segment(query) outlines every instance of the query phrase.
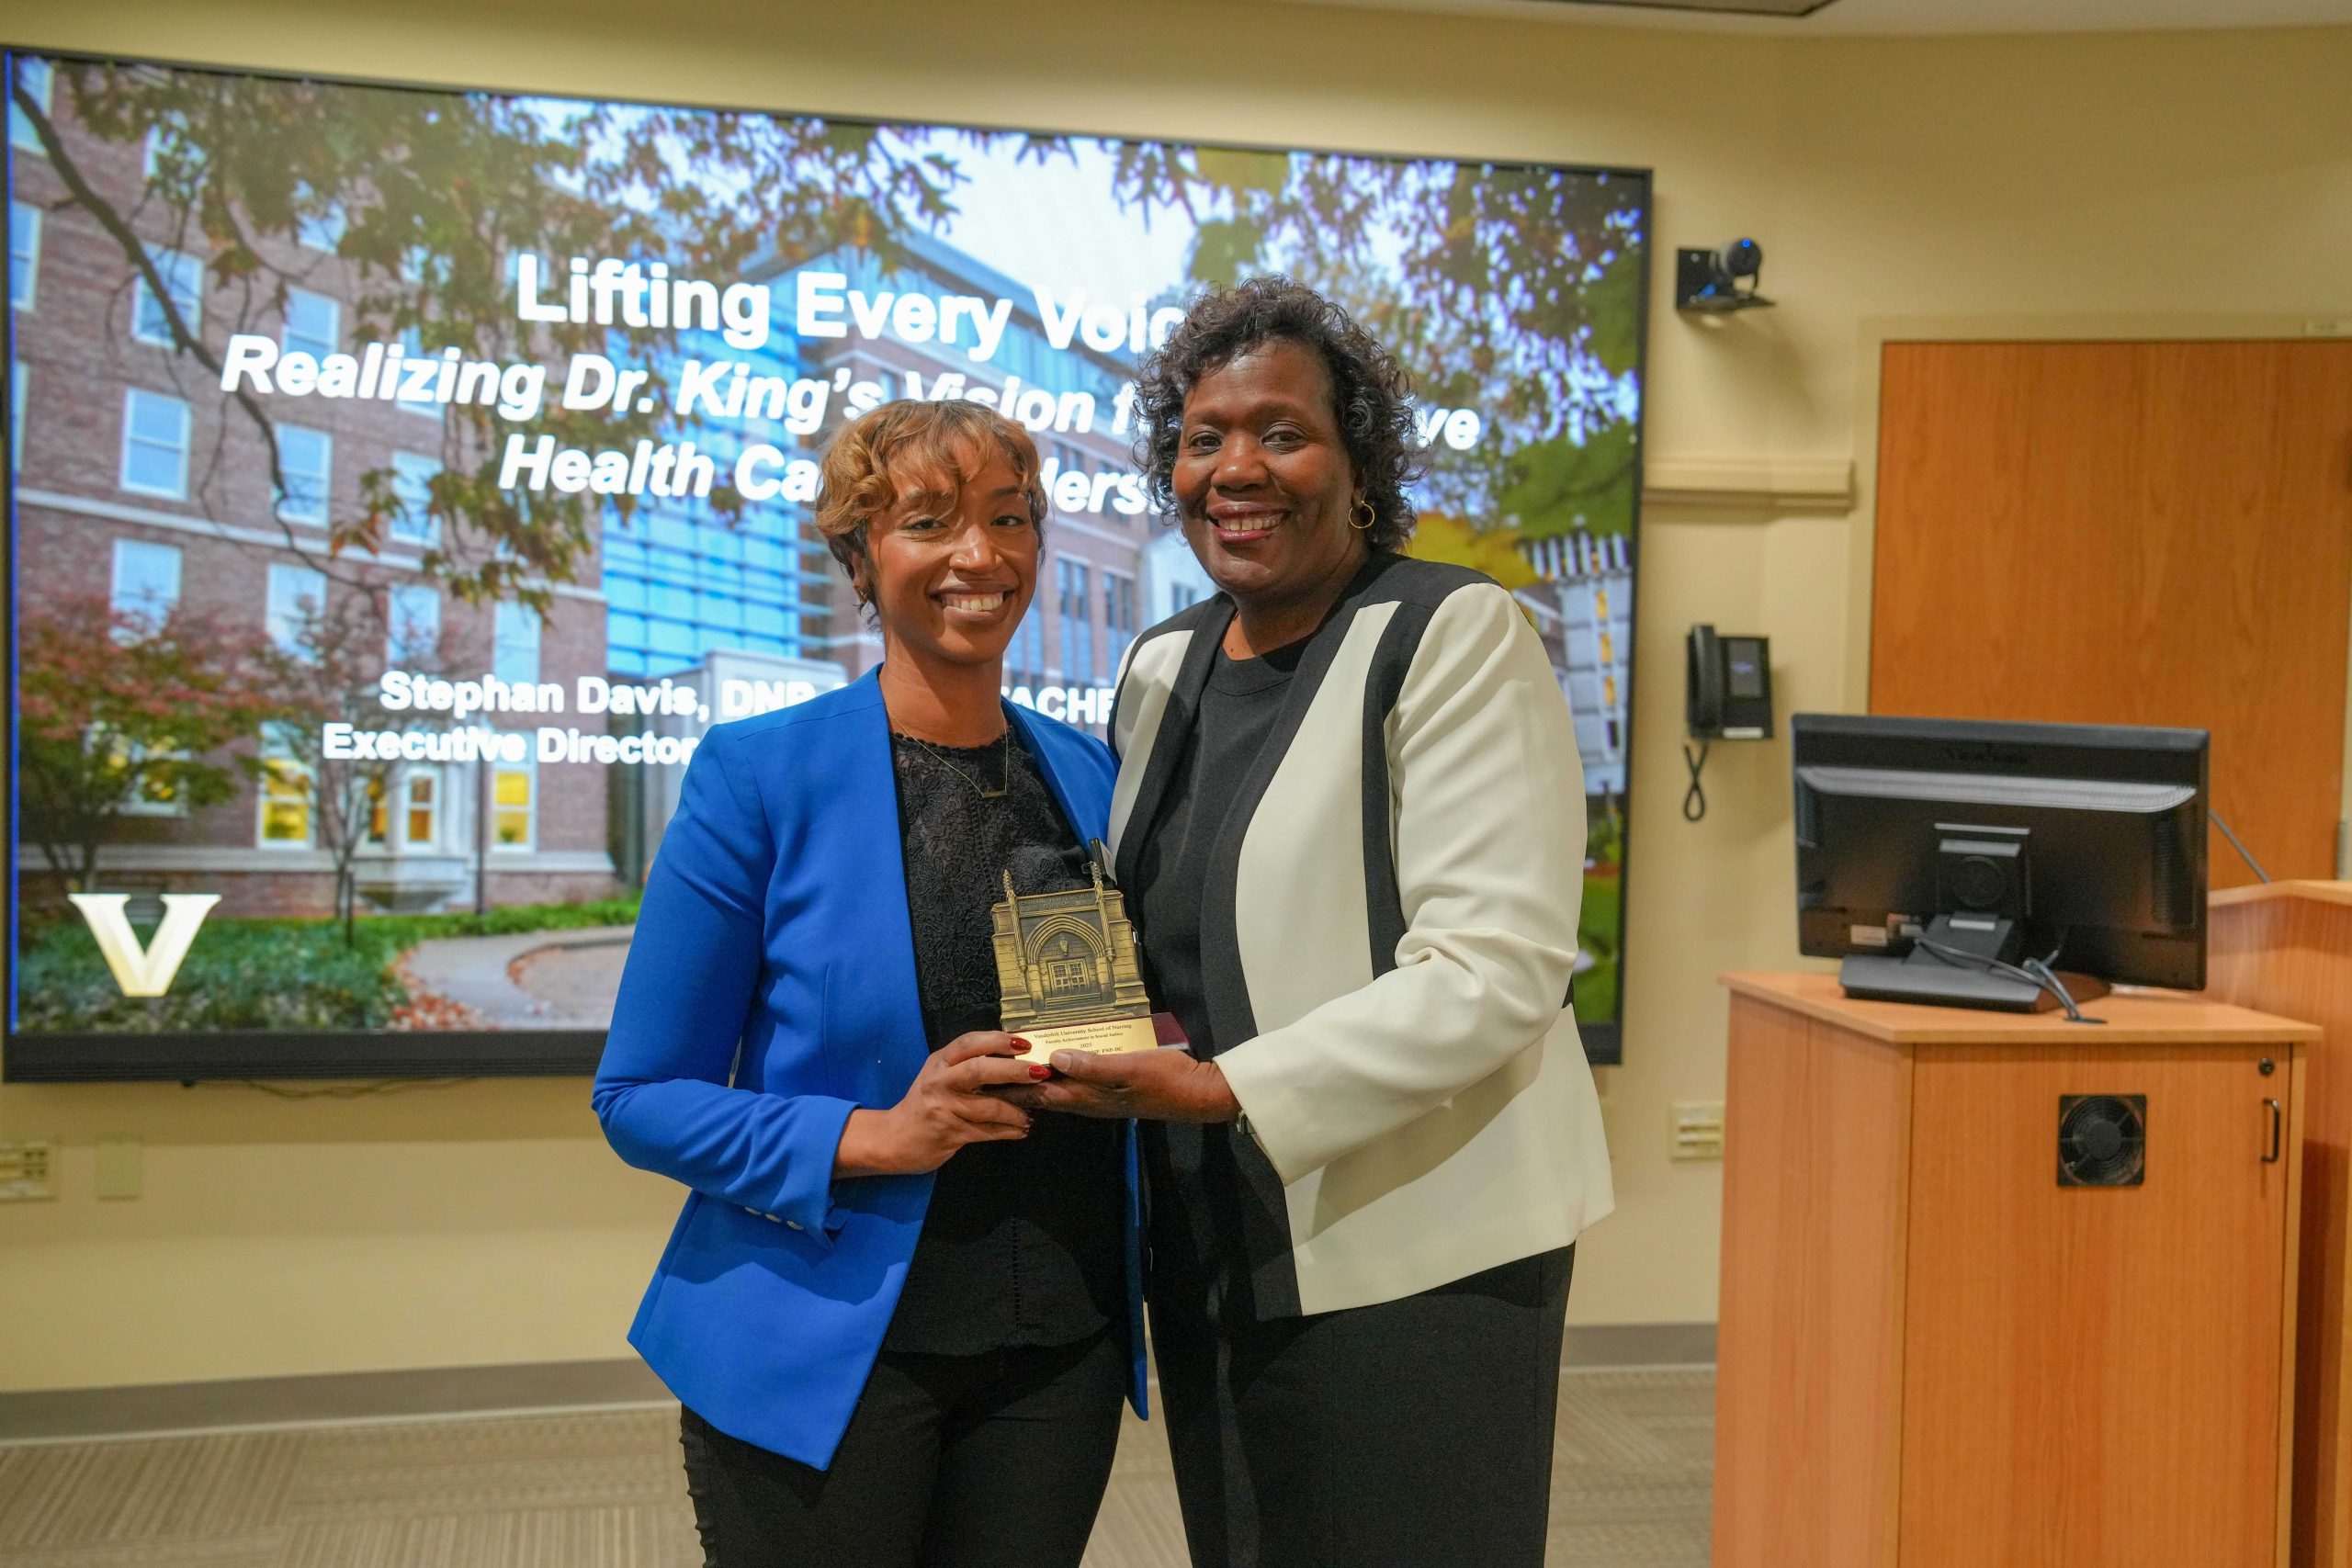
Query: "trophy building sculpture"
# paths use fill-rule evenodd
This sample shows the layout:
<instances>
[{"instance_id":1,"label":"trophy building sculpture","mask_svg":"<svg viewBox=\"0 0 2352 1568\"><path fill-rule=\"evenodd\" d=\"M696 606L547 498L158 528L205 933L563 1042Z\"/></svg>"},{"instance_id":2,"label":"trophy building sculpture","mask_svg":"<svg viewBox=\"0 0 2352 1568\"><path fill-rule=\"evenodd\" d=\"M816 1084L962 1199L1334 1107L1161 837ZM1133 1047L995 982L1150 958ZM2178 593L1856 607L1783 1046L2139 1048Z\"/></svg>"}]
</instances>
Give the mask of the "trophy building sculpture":
<instances>
[{"instance_id":1,"label":"trophy building sculpture","mask_svg":"<svg viewBox=\"0 0 2352 1568\"><path fill-rule=\"evenodd\" d=\"M1112 1054L1151 1049L1159 1043L1122 894L1106 880L1098 842L1089 856L1090 885L1059 891L1023 895L1017 891L1010 869L1001 874L1006 898L992 908L995 954L1001 1002L1001 1028L1032 1043L1026 1057L1043 1060L1057 1048Z\"/></svg>"}]
</instances>

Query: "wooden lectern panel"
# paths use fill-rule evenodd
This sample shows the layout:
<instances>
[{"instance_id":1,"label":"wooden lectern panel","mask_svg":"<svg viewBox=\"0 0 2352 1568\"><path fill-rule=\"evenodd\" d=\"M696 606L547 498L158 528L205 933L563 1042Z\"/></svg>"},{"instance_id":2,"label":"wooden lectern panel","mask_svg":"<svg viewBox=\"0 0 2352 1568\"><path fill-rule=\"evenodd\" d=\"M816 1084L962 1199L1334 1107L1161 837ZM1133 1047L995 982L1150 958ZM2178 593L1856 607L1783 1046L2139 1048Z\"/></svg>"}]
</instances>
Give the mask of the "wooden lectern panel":
<instances>
[{"instance_id":1,"label":"wooden lectern panel","mask_svg":"<svg viewBox=\"0 0 2352 1568\"><path fill-rule=\"evenodd\" d=\"M1784 1009L1734 996L1727 1106L1736 1108L1738 1136L1727 1138L1716 1408L1717 1460L1713 1510L1715 1568L1786 1568L1790 1565L1894 1562L1901 1366L1902 1238L1911 1067L1907 1058Z\"/></svg>"},{"instance_id":2,"label":"wooden lectern panel","mask_svg":"<svg viewBox=\"0 0 2352 1568\"><path fill-rule=\"evenodd\" d=\"M1844 999L1832 975L1725 975L1731 997L1713 1546L1715 1568L2269 1568L2285 1563L2300 1159L2302 1056L2313 1026L2190 996L2119 993L2086 1007L2103 1024ZM2059 1097L2069 1093L2147 1095L2147 1179L2134 1189L2059 1187ZM2277 1161L2270 1161L2270 1100L2280 1102Z\"/></svg>"},{"instance_id":3,"label":"wooden lectern panel","mask_svg":"<svg viewBox=\"0 0 2352 1568\"><path fill-rule=\"evenodd\" d=\"M2279 1520L2289 1159L2267 1164L2267 1098L2291 1103L2288 1051L2243 1045L2105 1046L2076 1043L2031 1048L1953 1046L1921 1053L1914 1075L1903 1447L1902 1568L1997 1568L2035 1562L2092 1568L2276 1562ZM2100 1189L2059 1187L2054 1167L2061 1096L2111 1093L2147 1096L2146 1175L2143 1186Z\"/></svg>"},{"instance_id":4,"label":"wooden lectern panel","mask_svg":"<svg viewBox=\"0 0 2352 1568\"><path fill-rule=\"evenodd\" d=\"M2232 1001L2310 1020L2326 1032L2305 1074L2292 1527L2293 1568L2352 1568L2352 883L2281 883L2214 894L2209 909L2211 992Z\"/></svg>"}]
</instances>

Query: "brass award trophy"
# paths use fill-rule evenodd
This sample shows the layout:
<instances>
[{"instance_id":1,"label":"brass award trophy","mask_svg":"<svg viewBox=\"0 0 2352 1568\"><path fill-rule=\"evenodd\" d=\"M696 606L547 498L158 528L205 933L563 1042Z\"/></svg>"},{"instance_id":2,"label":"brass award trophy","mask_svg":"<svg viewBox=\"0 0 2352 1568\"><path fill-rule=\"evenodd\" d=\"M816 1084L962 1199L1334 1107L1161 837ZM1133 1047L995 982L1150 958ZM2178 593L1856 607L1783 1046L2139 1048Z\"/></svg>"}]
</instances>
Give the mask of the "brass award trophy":
<instances>
[{"instance_id":1,"label":"brass award trophy","mask_svg":"<svg viewBox=\"0 0 2352 1568\"><path fill-rule=\"evenodd\" d=\"M1001 1029L1027 1040L1033 1048L1017 1059L1046 1062L1057 1049L1079 1049L1099 1054L1121 1054L1156 1049L1159 1042L1137 962L1133 930L1120 892L1105 881L1100 843L1090 846L1091 886L1024 896L1015 891L1010 869L1002 874L1006 899L993 907L994 948L1001 1000Z\"/></svg>"}]
</instances>

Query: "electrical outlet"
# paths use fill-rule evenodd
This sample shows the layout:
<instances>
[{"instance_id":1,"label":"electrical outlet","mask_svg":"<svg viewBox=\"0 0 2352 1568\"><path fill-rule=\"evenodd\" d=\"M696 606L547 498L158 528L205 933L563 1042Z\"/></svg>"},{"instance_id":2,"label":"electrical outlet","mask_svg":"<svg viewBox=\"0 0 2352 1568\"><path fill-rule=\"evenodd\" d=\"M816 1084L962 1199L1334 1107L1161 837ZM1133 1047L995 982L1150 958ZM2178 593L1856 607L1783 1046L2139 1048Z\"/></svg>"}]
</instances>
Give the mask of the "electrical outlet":
<instances>
[{"instance_id":1,"label":"electrical outlet","mask_svg":"<svg viewBox=\"0 0 2352 1568\"><path fill-rule=\"evenodd\" d=\"M96 1146L96 1196L101 1200L139 1199L142 1190L142 1145L134 1139L102 1140Z\"/></svg>"},{"instance_id":2,"label":"electrical outlet","mask_svg":"<svg viewBox=\"0 0 2352 1568\"><path fill-rule=\"evenodd\" d=\"M55 1200L55 1145L49 1142L0 1142L0 1201Z\"/></svg>"},{"instance_id":3,"label":"electrical outlet","mask_svg":"<svg viewBox=\"0 0 2352 1568\"><path fill-rule=\"evenodd\" d=\"M1672 1108L1671 1157L1678 1160L1714 1159L1723 1157L1724 1145L1724 1105L1721 1102L1676 1103Z\"/></svg>"}]
</instances>

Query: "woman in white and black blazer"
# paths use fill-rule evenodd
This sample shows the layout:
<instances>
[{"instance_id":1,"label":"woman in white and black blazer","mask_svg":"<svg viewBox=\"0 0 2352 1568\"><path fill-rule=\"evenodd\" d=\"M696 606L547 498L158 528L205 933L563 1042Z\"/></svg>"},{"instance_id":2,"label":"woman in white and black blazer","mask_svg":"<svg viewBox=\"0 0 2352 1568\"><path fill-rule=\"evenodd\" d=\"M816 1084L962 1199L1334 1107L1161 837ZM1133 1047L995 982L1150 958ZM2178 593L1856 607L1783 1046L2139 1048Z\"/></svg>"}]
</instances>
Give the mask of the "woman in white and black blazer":
<instances>
[{"instance_id":1,"label":"woman in white and black blazer","mask_svg":"<svg viewBox=\"0 0 2352 1568\"><path fill-rule=\"evenodd\" d=\"M1038 1104L1147 1119L1152 1326L1193 1562L1279 1568L1537 1564L1543 1562L1557 1372L1573 1243L1612 1202L1598 1101L1568 1004L1582 882L1585 805L1572 721L1543 646L1509 592L1476 571L1402 558L1418 446L1398 367L1362 328L1310 289L1270 277L1205 298L1143 372L1138 401L1151 481L1221 592L1139 637L1120 672L1110 838L1156 998L1185 1025L1193 1054L1056 1058L1059 1078L1020 1094Z\"/></svg>"}]
</instances>

